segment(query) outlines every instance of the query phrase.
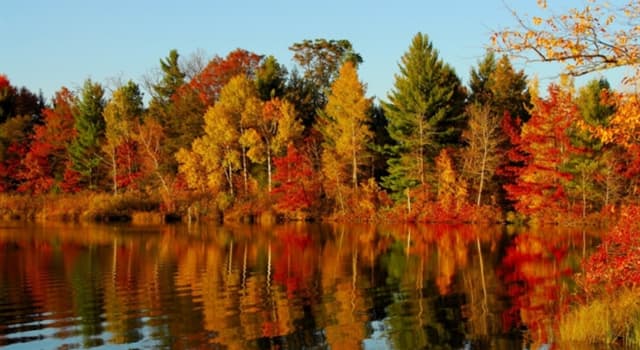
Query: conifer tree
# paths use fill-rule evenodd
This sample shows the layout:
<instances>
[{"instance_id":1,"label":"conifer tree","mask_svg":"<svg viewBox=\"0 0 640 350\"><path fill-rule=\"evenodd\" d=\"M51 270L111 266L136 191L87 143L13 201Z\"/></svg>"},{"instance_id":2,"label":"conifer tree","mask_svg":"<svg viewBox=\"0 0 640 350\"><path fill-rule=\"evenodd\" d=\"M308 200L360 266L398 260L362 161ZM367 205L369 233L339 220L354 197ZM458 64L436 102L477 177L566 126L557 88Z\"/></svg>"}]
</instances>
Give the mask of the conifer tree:
<instances>
[{"instance_id":1,"label":"conifer tree","mask_svg":"<svg viewBox=\"0 0 640 350\"><path fill-rule=\"evenodd\" d=\"M94 189L99 178L98 169L101 162L100 151L100 145L104 136L105 122L102 114L105 104L103 87L98 83L94 83L89 79L85 81L77 107L77 111L74 116L77 135L69 148L74 170L78 172L81 178L81 182L85 184L90 189Z\"/></svg>"},{"instance_id":2,"label":"conifer tree","mask_svg":"<svg viewBox=\"0 0 640 350\"><path fill-rule=\"evenodd\" d=\"M394 88L388 97L389 101L382 104L388 120L387 130L395 143L388 148L392 155L388 162L389 175L383 179L383 185L397 194L403 194L407 189L427 184L428 174L435 157L444 146L458 142L464 120L463 114L464 102L466 93L454 70L440 59L438 53L425 34L418 33L413 39L411 46L402 58L399 66L400 72L396 75Z\"/></svg>"}]
</instances>

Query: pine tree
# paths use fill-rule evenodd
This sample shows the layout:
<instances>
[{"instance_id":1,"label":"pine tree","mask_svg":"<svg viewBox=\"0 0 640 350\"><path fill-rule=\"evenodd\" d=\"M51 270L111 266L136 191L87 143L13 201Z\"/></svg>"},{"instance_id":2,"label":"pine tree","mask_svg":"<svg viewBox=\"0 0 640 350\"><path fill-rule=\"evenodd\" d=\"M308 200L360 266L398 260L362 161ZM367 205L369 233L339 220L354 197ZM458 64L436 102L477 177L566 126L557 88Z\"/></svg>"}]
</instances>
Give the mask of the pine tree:
<instances>
[{"instance_id":1,"label":"pine tree","mask_svg":"<svg viewBox=\"0 0 640 350\"><path fill-rule=\"evenodd\" d=\"M178 51L174 49L169 52L169 55L164 60L160 60L160 67L163 73L162 81L152 86L152 90L155 92L151 104L161 104L165 105L169 103L171 97L185 82L185 75L180 68L178 63L179 57Z\"/></svg>"},{"instance_id":2,"label":"pine tree","mask_svg":"<svg viewBox=\"0 0 640 350\"><path fill-rule=\"evenodd\" d=\"M89 78L85 83L81 92L81 96L77 106L77 112L74 116L77 135L69 148L74 170L80 174L82 182L90 189L94 189L97 185L98 175L97 171L101 162L100 151L100 145L104 136L105 122L102 114L105 104L103 87L98 83L94 83Z\"/></svg>"},{"instance_id":3,"label":"pine tree","mask_svg":"<svg viewBox=\"0 0 640 350\"><path fill-rule=\"evenodd\" d=\"M408 189L427 184L428 174L435 157L444 146L458 143L464 121L463 107L466 93L459 79L452 68L442 61L426 35L419 33L414 37L408 52L402 58L399 66L400 72L396 75L394 88L388 97L389 101L382 104L388 120L388 131L395 144L388 146L392 156L389 160L389 176L383 178L383 185L400 196Z\"/></svg>"}]
</instances>

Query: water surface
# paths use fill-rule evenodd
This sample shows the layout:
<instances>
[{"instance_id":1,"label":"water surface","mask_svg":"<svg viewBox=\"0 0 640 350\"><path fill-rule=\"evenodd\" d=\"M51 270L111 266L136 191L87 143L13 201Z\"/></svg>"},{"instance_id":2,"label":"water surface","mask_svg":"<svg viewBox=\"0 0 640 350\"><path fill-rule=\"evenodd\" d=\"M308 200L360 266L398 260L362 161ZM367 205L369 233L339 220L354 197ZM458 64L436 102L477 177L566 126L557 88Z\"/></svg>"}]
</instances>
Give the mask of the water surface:
<instances>
[{"instance_id":1,"label":"water surface","mask_svg":"<svg viewBox=\"0 0 640 350\"><path fill-rule=\"evenodd\" d=\"M136 348L307 349L515 349L544 347L554 342L553 322L574 286L573 273L578 271L580 260L592 250L595 240L590 233L577 230L548 229L511 234L504 227L448 226L327 226L300 224L266 227L252 226L166 225L161 226L36 224L0 223L0 347L11 349Z\"/></svg>"}]
</instances>

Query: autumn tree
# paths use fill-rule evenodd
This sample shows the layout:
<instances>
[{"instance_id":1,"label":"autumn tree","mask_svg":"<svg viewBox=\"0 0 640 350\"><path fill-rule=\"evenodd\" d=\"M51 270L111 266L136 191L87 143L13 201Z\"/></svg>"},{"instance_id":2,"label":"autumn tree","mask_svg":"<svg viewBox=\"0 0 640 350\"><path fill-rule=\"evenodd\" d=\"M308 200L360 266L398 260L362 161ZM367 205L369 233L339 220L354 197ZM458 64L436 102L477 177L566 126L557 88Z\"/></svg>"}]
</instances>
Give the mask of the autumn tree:
<instances>
[{"instance_id":1,"label":"autumn tree","mask_svg":"<svg viewBox=\"0 0 640 350\"><path fill-rule=\"evenodd\" d=\"M580 203L582 216L585 217L589 208L596 209L609 206L610 199L618 197L619 189L621 182L621 174L617 170L620 166L615 164L613 154L623 155L623 149L616 145L605 145L587 128L575 126L571 130L572 143L579 151L574 154L569 161L565 169L574 177L568 184L567 188L569 194L576 202ZM614 111L613 107L607 99L610 94L608 81L602 79L594 80L589 82L579 90L575 100L579 112L578 123L592 127L605 126Z\"/></svg>"},{"instance_id":2,"label":"autumn tree","mask_svg":"<svg viewBox=\"0 0 640 350\"><path fill-rule=\"evenodd\" d=\"M194 140L190 151L185 149L181 150L177 155L181 170L192 188L206 188L216 194L222 191L225 187L232 197L236 195L235 184L236 171L241 170L244 194L248 191L249 174L248 170L247 143L241 142L241 136L251 128L262 112L262 105L253 82L244 75L238 75L230 81L222 90L218 102L208 110L204 117L205 127L203 136Z\"/></svg>"},{"instance_id":3,"label":"autumn tree","mask_svg":"<svg viewBox=\"0 0 640 350\"><path fill-rule=\"evenodd\" d=\"M640 16L640 7L633 1L626 2L618 6L612 6L605 1L596 0L588 2L580 7L576 7L557 12L547 7L547 0L539 0L538 4L543 15L530 17L520 15L514 12L518 25L512 28L505 28L492 34L492 39L495 47L500 51L532 61L545 62L557 62L562 64L562 74L578 76L619 67L629 67L632 72L623 79L623 83L636 84L640 75L640 27L635 24ZM635 144L640 132L640 104L636 93L622 93L615 94L616 111L606 127L593 128L594 133L605 143L616 143L628 148Z\"/></svg>"},{"instance_id":4,"label":"autumn tree","mask_svg":"<svg viewBox=\"0 0 640 350\"><path fill-rule=\"evenodd\" d=\"M274 98L263 104L262 115L254 119L243 132L240 139L241 144L248 148L247 155L251 161L260 164L266 164L267 172L267 187L269 194L272 189L272 157L281 156L289 143L301 135L302 127L297 118L296 112L292 104L285 100Z\"/></svg>"},{"instance_id":5,"label":"autumn tree","mask_svg":"<svg viewBox=\"0 0 640 350\"><path fill-rule=\"evenodd\" d=\"M323 171L327 184L325 188L332 189L331 194L343 208L345 204L343 198L343 185L350 183L353 193L357 193L359 178L365 159L368 150L367 146L371 139L371 132L368 127L368 112L371 102L365 96L365 87L359 80L355 65L347 61L340 70L340 74L331 87L331 92L319 126L325 140L322 157Z\"/></svg>"},{"instance_id":6,"label":"autumn tree","mask_svg":"<svg viewBox=\"0 0 640 350\"><path fill-rule=\"evenodd\" d=\"M345 39L337 40L317 39L311 40L307 39L293 44L289 48L293 53L293 60L299 65L300 71L295 66L289 79L287 99L293 103L297 111L301 114L301 118L307 130L314 124L317 116L317 111L323 109L327 101L331 85L338 75L341 67L347 61L351 62L356 66L362 62L362 58L353 48L351 42Z\"/></svg>"},{"instance_id":7,"label":"autumn tree","mask_svg":"<svg viewBox=\"0 0 640 350\"><path fill-rule=\"evenodd\" d=\"M451 215L460 211L466 201L467 193L467 186L465 181L458 174L453 160L448 149L444 149L436 156L434 166L436 170L437 177L436 186L437 190L436 199L441 208L445 210L447 214Z\"/></svg>"},{"instance_id":8,"label":"autumn tree","mask_svg":"<svg viewBox=\"0 0 640 350\"><path fill-rule=\"evenodd\" d=\"M105 124L104 119L102 114L105 104L103 87L99 83L95 83L88 79L85 82L80 94L80 99L78 100L76 113L74 116L75 121L76 137L69 146L69 150L73 164L73 169L79 173L83 182L87 185L89 189L95 189L98 183L99 177L98 169L102 161L100 146L104 136Z\"/></svg>"},{"instance_id":9,"label":"autumn tree","mask_svg":"<svg viewBox=\"0 0 640 350\"><path fill-rule=\"evenodd\" d=\"M254 78L262 60L262 56L242 49L236 49L224 57L217 56L210 60L203 70L189 82L189 87L195 91L205 107L212 106L218 99L222 89L233 78L239 75L243 75L250 79Z\"/></svg>"},{"instance_id":10,"label":"autumn tree","mask_svg":"<svg viewBox=\"0 0 640 350\"><path fill-rule=\"evenodd\" d=\"M495 117L496 126L508 124L516 130L512 131L519 133L519 126L510 123L516 119L522 122L529 120L530 98L528 90L528 79L522 70L516 72L506 54L497 60L493 51L488 51L486 55L478 62L477 67L471 68L470 79L470 91L469 102L477 105L486 106ZM498 201L501 206L508 207L510 203L506 202L503 186L515 182L515 178L505 168L515 169L519 165L506 157L507 151L514 147L504 129L500 127L495 134L501 141L495 152L503 155L496 170L496 176L490 178L483 190Z\"/></svg>"},{"instance_id":11,"label":"autumn tree","mask_svg":"<svg viewBox=\"0 0 640 350\"><path fill-rule=\"evenodd\" d=\"M63 87L54 97L53 106L43 110L43 124L35 126L29 149L22 162L21 172L16 175L22 182L18 190L36 194L47 192L57 187L61 188L64 181L64 175L68 168L70 160L68 150L69 146L76 134L74 115L76 114L76 98L72 92Z\"/></svg>"},{"instance_id":12,"label":"autumn tree","mask_svg":"<svg viewBox=\"0 0 640 350\"><path fill-rule=\"evenodd\" d=\"M463 133L462 138L465 143L465 147L462 152L463 164L463 171L476 194L476 206L482 205L482 197L486 182L490 181L502 159L502 156L499 148L503 140L504 136L500 127L499 116L492 112L490 107L486 105L472 104L467 107L468 121L467 129Z\"/></svg>"},{"instance_id":13,"label":"autumn tree","mask_svg":"<svg viewBox=\"0 0 640 350\"><path fill-rule=\"evenodd\" d=\"M403 195L410 189L420 185L427 185L428 175L434 158L444 146L457 143L462 130L465 93L463 86L452 68L442 61L426 35L419 33L413 39L409 50L402 58L399 67L400 71L395 77L394 88L388 97L389 101L382 104L388 123L387 130L394 143L389 146L389 151L392 155L389 161L389 175L383 179L383 185L396 194Z\"/></svg>"},{"instance_id":14,"label":"autumn tree","mask_svg":"<svg viewBox=\"0 0 640 350\"><path fill-rule=\"evenodd\" d=\"M319 95L319 99L316 106L320 108L326 101L326 91L331 85L333 81L339 74L340 67L346 62L350 62L356 66L362 62L362 58L353 48L351 43L347 39L335 40L320 39L308 40L292 44L289 49L294 53L293 59L302 67L304 77L309 80L318 91Z\"/></svg>"},{"instance_id":15,"label":"autumn tree","mask_svg":"<svg viewBox=\"0 0 640 350\"><path fill-rule=\"evenodd\" d=\"M275 172L273 177L274 185L273 195L275 196L275 208L281 211L288 212L307 211L316 203L319 190L318 177L309 158L297 150L293 143L287 144L287 151L285 155L274 159Z\"/></svg>"},{"instance_id":16,"label":"autumn tree","mask_svg":"<svg viewBox=\"0 0 640 350\"><path fill-rule=\"evenodd\" d=\"M533 93L531 119L523 125L519 137L511 140L517 147L510 151L511 156L518 155L518 160L524 162L523 166L516 169L517 177L515 184L506 184L505 188L509 198L515 202L515 207L518 212L532 217L555 220L557 216L568 209L567 196L565 186L572 176L563 168L570 158L576 151L571 142L569 131L571 126L578 120L578 110L573 100L571 89L552 85L548 88L549 98L543 98Z\"/></svg>"},{"instance_id":17,"label":"autumn tree","mask_svg":"<svg viewBox=\"0 0 640 350\"><path fill-rule=\"evenodd\" d=\"M41 116L44 105L44 101L24 87L20 88L14 87L6 76L0 74L0 191L16 190L21 181L16 175L25 171L22 162L27 153L34 126L42 120Z\"/></svg>"},{"instance_id":18,"label":"autumn tree","mask_svg":"<svg viewBox=\"0 0 640 350\"><path fill-rule=\"evenodd\" d=\"M103 114L105 122L105 141L102 147L108 159L111 166L112 184L112 192L117 195L120 182L129 183L137 165L134 160L136 154L134 140L132 133L135 124L140 123L143 111L142 94L137 84L130 81L128 83L116 89L113 94L109 102L105 106ZM124 169L119 169L124 165Z\"/></svg>"}]
</instances>

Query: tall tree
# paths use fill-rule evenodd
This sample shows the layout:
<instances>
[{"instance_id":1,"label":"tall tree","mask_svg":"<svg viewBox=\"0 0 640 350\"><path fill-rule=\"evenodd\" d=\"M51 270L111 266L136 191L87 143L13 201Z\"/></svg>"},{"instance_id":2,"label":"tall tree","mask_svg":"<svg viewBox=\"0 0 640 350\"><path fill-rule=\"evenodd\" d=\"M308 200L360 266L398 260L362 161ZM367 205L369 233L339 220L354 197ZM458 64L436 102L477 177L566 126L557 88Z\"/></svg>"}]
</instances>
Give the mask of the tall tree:
<instances>
[{"instance_id":1,"label":"tall tree","mask_svg":"<svg viewBox=\"0 0 640 350\"><path fill-rule=\"evenodd\" d=\"M112 190L114 194L118 194L119 178L127 178L133 174L135 166L133 160L135 156L134 148L133 127L141 122L143 107L142 94L137 84L131 81L115 90L110 101L106 105L103 114L105 122L105 140L103 148L111 166L112 180ZM119 165L128 165L123 169L119 172ZM123 158L119 160L119 156Z\"/></svg>"},{"instance_id":2,"label":"tall tree","mask_svg":"<svg viewBox=\"0 0 640 350\"><path fill-rule=\"evenodd\" d=\"M160 59L160 67L163 74L162 79L156 84L152 86L153 93L151 104L157 103L165 105L169 103L171 98L185 82L185 74L181 69L179 65L179 54L177 50L173 49L165 59Z\"/></svg>"},{"instance_id":3,"label":"tall tree","mask_svg":"<svg viewBox=\"0 0 640 350\"><path fill-rule=\"evenodd\" d=\"M99 83L95 83L88 79L85 82L80 94L80 99L78 100L76 113L74 116L77 135L69 147L69 150L73 164L73 169L78 172L81 177L81 182L85 184L90 189L95 189L98 183L99 175L98 170L102 160L100 146L104 137L105 123L103 116L103 111L105 104L103 87Z\"/></svg>"},{"instance_id":4,"label":"tall tree","mask_svg":"<svg viewBox=\"0 0 640 350\"><path fill-rule=\"evenodd\" d=\"M340 70L340 74L331 87L331 92L321 121L320 127L325 139L323 154L323 168L327 183L326 188L334 188L333 194L340 204L344 205L342 198L342 187L346 184L350 183L354 193L357 193L359 178L368 149L368 145L372 136L368 126L368 117L371 101L365 97L365 86L359 80L355 65L347 61Z\"/></svg>"},{"instance_id":5,"label":"tall tree","mask_svg":"<svg viewBox=\"0 0 640 350\"><path fill-rule=\"evenodd\" d=\"M362 63L362 58L353 48L351 43L347 40L332 40L322 39L308 40L292 44L289 49L294 53L293 59L299 64L302 69L304 79L312 86L313 96L313 109L315 110L324 108L329 94L330 87L333 81L339 74L340 67L348 61L355 65Z\"/></svg>"},{"instance_id":6,"label":"tall tree","mask_svg":"<svg viewBox=\"0 0 640 350\"><path fill-rule=\"evenodd\" d=\"M258 96L255 84L244 75L239 75L234 78L221 90L219 100L214 106L209 108L204 117L205 127L205 134L194 141L190 152L184 149L179 152L178 159L181 165L180 169L185 175L191 188L201 188L205 187L216 194L222 191L225 187L231 196L235 196L237 192L235 188L235 175L238 170L242 171L243 187L246 193L248 189L248 168L247 147L240 142L241 137L259 117L261 111L261 102Z\"/></svg>"},{"instance_id":7,"label":"tall tree","mask_svg":"<svg viewBox=\"0 0 640 350\"><path fill-rule=\"evenodd\" d=\"M613 164L612 154L618 153L620 160L625 158L623 150L617 145L605 145L587 129L575 127L571 132L572 143L582 151L572 156L566 168L568 172L572 174L573 178L568 185L568 193L576 202L581 203L582 216L585 217L589 208L605 207L611 204L609 199L616 198L621 178L621 174L615 170L621 166ZM615 110L607 97L610 95L608 82L603 79L593 79L580 89L575 101L579 111L579 122L594 127L605 126Z\"/></svg>"},{"instance_id":8,"label":"tall tree","mask_svg":"<svg viewBox=\"0 0 640 350\"><path fill-rule=\"evenodd\" d=\"M493 51L488 51L484 58L479 62L477 67L471 69L470 89L471 87L469 102L489 108L489 113L496 116L496 125L508 124L513 120L527 121L529 117L529 110L531 105L527 78L523 71L516 71L506 55L497 60ZM511 203L505 199L504 185L516 181L514 177L505 168L515 169L517 164L506 158L507 151L514 147L502 128L498 128L496 136L502 140L495 152L503 155L494 178L490 179L483 191L496 198L503 207L508 207ZM514 132L520 133L519 126L509 125L515 128Z\"/></svg>"},{"instance_id":9,"label":"tall tree","mask_svg":"<svg viewBox=\"0 0 640 350\"><path fill-rule=\"evenodd\" d=\"M552 85L548 88L549 98L540 98L537 93L533 94L532 101L533 106L531 119L523 125L521 133L517 139L511 141L517 146L510 154L518 154L518 161L523 160L524 166L516 169L518 177L515 183L504 185L508 195L515 203L515 208L521 213L532 217L556 220L561 213L568 209L567 195L565 185L572 177L564 168L570 158L576 151L571 142L569 135L570 128L578 119L578 110L573 100L571 89Z\"/></svg>"},{"instance_id":10,"label":"tall tree","mask_svg":"<svg viewBox=\"0 0 640 350\"><path fill-rule=\"evenodd\" d=\"M247 155L251 161L261 164L266 163L267 169L267 185L269 194L272 189L272 158L281 156L287 145L295 139L301 137L302 127L297 117L296 112L292 104L285 100L274 98L263 104L262 115L249 125L243 133L240 139L241 144L248 148Z\"/></svg>"},{"instance_id":11,"label":"tall tree","mask_svg":"<svg viewBox=\"0 0 640 350\"><path fill-rule=\"evenodd\" d=\"M501 131L499 118L496 114L492 112L489 106L475 103L467 106L467 113L469 117L467 129L463 133L462 137L465 143L465 147L463 151L463 171L476 194L476 206L482 205L482 196L485 189L485 183L491 180L502 158L499 149L501 143L504 136Z\"/></svg>"},{"instance_id":12,"label":"tall tree","mask_svg":"<svg viewBox=\"0 0 640 350\"><path fill-rule=\"evenodd\" d=\"M452 68L441 60L426 35L419 33L414 37L408 52L401 58L400 71L395 77L394 88L388 97L389 101L382 104L388 120L387 130L395 143L389 147L392 157L389 161L389 175L383 179L383 185L397 194L405 193L405 190L427 183L428 171L435 157L445 145L457 143L462 130L464 101L466 93L459 79Z\"/></svg>"}]
</instances>

